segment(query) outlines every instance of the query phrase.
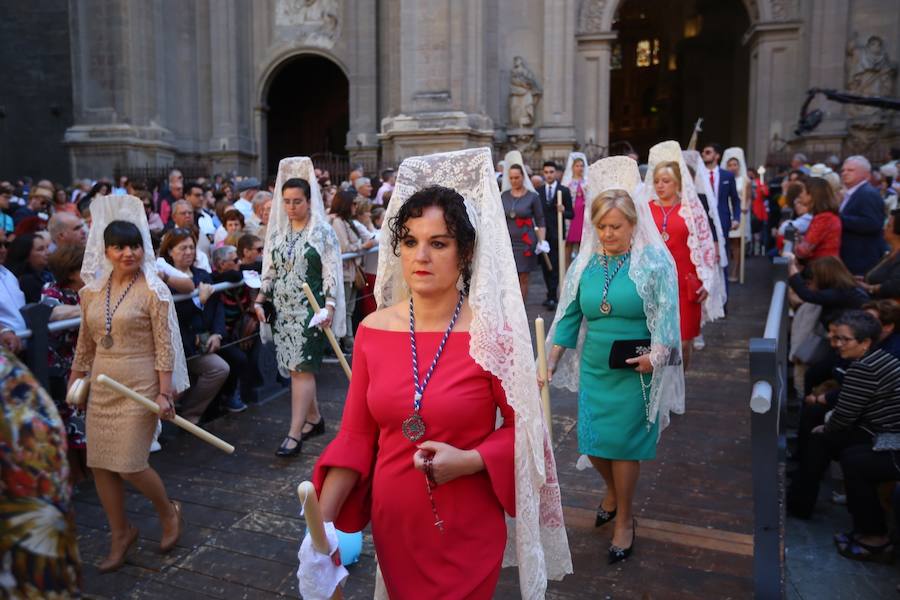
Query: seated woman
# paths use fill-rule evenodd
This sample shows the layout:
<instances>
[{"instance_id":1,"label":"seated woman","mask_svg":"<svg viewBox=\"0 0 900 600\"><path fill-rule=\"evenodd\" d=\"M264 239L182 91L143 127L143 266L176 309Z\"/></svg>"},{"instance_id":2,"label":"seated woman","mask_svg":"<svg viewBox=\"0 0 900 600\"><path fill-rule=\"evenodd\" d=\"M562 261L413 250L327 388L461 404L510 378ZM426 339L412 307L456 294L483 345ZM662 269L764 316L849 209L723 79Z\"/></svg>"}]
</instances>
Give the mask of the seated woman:
<instances>
[{"instance_id":1,"label":"seated woman","mask_svg":"<svg viewBox=\"0 0 900 600\"><path fill-rule=\"evenodd\" d=\"M85 477L86 471L84 412L66 403L66 389L73 360L79 331L77 327L49 334L48 354L49 376L49 391L56 405L65 426L72 483L76 483ZM42 292L41 302L53 307L52 320L81 317L79 290L85 285L80 274L84 257L85 247L75 245L61 247L49 257L49 267L56 281L46 285Z\"/></svg>"},{"instance_id":2,"label":"seated woman","mask_svg":"<svg viewBox=\"0 0 900 600\"><path fill-rule=\"evenodd\" d=\"M832 460L840 460L844 474L848 508L853 520L853 532L835 535L839 553L850 559L891 562L893 550L877 490L877 483L900 479L900 471L897 467L900 449L900 361L876 346L882 331L881 323L866 311L848 311L834 322L836 329L835 341L842 357L853 361L848 368L834 409L824 424L814 429L803 461L788 490L787 511L798 518L809 518L814 507L821 479Z\"/></svg>"},{"instance_id":3,"label":"seated woman","mask_svg":"<svg viewBox=\"0 0 900 600\"><path fill-rule=\"evenodd\" d=\"M805 262L828 256L839 257L840 251L841 233L842 229L840 217L838 213L840 204L833 192L831 187L825 179L814 177L807 180L805 190L801 195L804 204L810 207L810 212L813 217L806 232L795 244L794 253L799 259Z\"/></svg>"},{"instance_id":4,"label":"seated woman","mask_svg":"<svg viewBox=\"0 0 900 600\"><path fill-rule=\"evenodd\" d=\"M40 301L41 291L44 285L53 281L53 276L47 268L48 262L48 242L41 236L34 233L28 233L17 237L10 246L7 259L7 267L17 278L21 289L25 296L26 303L34 303Z\"/></svg>"},{"instance_id":5,"label":"seated woman","mask_svg":"<svg viewBox=\"0 0 900 600\"><path fill-rule=\"evenodd\" d=\"M827 256L812 261L807 267L810 276L808 283L798 265L796 257L792 257L788 267L790 287L802 301L820 305L822 309L820 322L825 327L843 311L850 309L859 309L870 298L839 258L832 256Z\"/></svg>"},{"instance_id":6,"label":"seated woman","mask_svg":"<svg viewBox=\"0 0 900 600\"><path fill-rule=\"evenodd\" d=\"M884 237L890 248L889 253L871 270L867 273L861 286L874 298L891 298L900 300L900 217L900 209L896 209L891 212L884 230Z\"/></svg>"},{"instance_id":7,"label":"seated woman","mask_svg":"<svg viewBox=\"0 0 900 600\"><path fill-rule=\"evenodd\" d=\"M198 297L176 302L175 306L189 375L193 383L180 399L179 415L195 424L199 422L207 407L216 397L229 374L229 367L226 361L216 354L220 346L225 333L223 308L217 294L213 294L211 289L212 279L208 272L194 266L196 252L195 239L191 231L177 228L172 230L163 237L158 255L186 277L190 277L200 291Z\"/></svg>"}]
</instances>

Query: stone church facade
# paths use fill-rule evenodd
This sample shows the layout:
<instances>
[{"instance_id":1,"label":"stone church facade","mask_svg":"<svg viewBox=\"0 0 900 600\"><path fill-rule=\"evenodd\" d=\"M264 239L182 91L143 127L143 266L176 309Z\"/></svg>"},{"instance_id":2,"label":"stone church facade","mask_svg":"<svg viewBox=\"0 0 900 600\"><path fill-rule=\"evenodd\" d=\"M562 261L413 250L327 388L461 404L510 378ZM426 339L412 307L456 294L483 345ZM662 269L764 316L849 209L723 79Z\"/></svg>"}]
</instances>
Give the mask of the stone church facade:
<instances>
[{"instance_id":1,"label":"stone church facade","mask_svg":"<svg viewBox=\"0 0 900 600\"><path fill-rule=\"evenodd\" d=\"M349 84L345 149L353 159L395 162L413 154L490 144L500 152L516 146L533 159L562 156L576 148L603 155L610 143L610 103L620 91L611 87L611 71L618 63L616 16L631 0L76 0L68 0L72 117L61 136L71 176L102 176L128 165L168 166L188 159L209 165L210 170L262 174L269 163L269 90L283 65L302 56L322 57L340 69ZM793 133L808 87L832 88L867 95L896 96L896 59L900 52L900 0L742 0L734 6L745 11L746 27L734 42L746 56L743 111L727 142L744 144L753 165L778 152L844 153L897 144L900 118L883 110L845 106L817 98L810 106L824 110L824 120L811 134L796 140ZM311 79L300 94L323 93ZM720 91L709 88L702 93L714 103Z\"/></svg>"}]
</instances>

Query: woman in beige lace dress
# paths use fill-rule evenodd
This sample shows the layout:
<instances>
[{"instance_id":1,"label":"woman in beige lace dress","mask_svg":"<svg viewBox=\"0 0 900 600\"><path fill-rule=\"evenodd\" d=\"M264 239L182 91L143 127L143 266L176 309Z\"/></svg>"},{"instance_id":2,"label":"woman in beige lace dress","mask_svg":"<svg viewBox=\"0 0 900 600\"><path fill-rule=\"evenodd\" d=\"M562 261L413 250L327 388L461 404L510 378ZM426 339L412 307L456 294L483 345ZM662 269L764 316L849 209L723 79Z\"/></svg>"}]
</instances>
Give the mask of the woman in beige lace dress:
<instances>
[{"instance_id":1,"label":"woman in beige lace dress","mask_svg":"<svg viewBox=\"0 0 900 600\"><path fill-rule=\"evenodd\" d=\"M153 398L160 407L162 418L173 418L173 372L176 363L169 318L170 303L163 300L150 288L144 270L144 246L141 232L134 223L115 219L102 231L106 258L112 266L111 272L100 289L83 288L81 295L82 321L70 381L90 375L93 381L87 405L87 464L93 471L96 488L110 525L112 539L109 555L98 567L101 572L115 571L124 563L125 555L138 536L138 529L129 523L125 511L124 480L128 482L151 500L160 517L162 528L160 549L165 552L174 547L181 530L180 505L170 500L159 476L148 464L149 451L158 417L134 402L95 382L97 375L105 374L147 398Z\"/></svg>"}]
</instances>

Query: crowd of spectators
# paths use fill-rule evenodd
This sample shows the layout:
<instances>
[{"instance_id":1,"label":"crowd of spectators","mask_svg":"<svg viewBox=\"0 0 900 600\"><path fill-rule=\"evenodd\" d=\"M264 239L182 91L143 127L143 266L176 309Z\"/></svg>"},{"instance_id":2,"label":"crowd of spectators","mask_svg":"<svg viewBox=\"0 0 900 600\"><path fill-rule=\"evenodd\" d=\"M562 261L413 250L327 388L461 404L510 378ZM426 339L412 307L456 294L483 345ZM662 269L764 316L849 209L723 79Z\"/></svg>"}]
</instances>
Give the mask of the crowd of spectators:
<instances>
[{"instance_id":1,"label":"crowd of spectators","mask_svg":"<svg viewBox=\"0 0 900 600\"><path fill-rule=\"evenodd\" d=\"M70 188L45 180L0 182L0 345L20 354L29 340L20 335L28 328L20 311L26 304L43 303L51 307L51 321L80 317L81 266L91 221L90 210L92 198L103 195L134 195L143 203L157 257L157 269L173 293L193 296L177 301L175 306L192 386L177 400L178 413L197 424L227 412L238 413L257 401L264 378L259 367L275 350L259 338L259 324L253 312L253 299L259 286L267 229L273 201L274 177L264 184L254 177L213 177L186 181L179 170L172 170L164 181L137 181L122 177L117 182L77 180ZM334 185L327 171L316 171L332 224L339 235L342 253L360 253L376 247L381 220L393 189L393 170L384 170L374 184L359 167L352 170L347 181ZM49 335L49 390L66 422L75 479L84 473L84 416L67 405L64 399L79 329L71 327ZM371 252L365 256L345 259L345 283L348 293L348 322L357 322L374 309L373 292L378 253ZM343 341L345 351L352 351L352 331ZM223 289L212 288L217 283L233 284Z\"/></svg>"},{"instance_id":2,"label":"crowd of spectators","mask_svg":"<svg viewBox=\"0 0 900 600\"><path fill-rule=\"evenodd\" d=\"M900 476L900 338L900 212L897 208L897 162L900 150L894 149L886 162L875 168L868 158L859 155L807 166L805 156L797 155L788 174L770 187L779 190L767 212L768 255L782 254L788 261L791 312L790 356L794 379L790 391L800 405L796 442L789 449L787 512L794 517L808 519L814 514L821 484L834 463L831 502L846 505L852 521L852 529L833 536L838 553L853 560L889 562L893 557L893 544L889 536L891 499Z\"/></svg>"}]
</instances>

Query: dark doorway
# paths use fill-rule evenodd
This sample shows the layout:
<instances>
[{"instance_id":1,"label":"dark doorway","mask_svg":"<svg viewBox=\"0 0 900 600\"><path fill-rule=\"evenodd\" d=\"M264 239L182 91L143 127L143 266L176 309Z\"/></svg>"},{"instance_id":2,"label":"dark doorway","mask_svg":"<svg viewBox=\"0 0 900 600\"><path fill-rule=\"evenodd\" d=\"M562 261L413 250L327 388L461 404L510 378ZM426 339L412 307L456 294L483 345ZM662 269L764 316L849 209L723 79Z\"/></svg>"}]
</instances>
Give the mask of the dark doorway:
<instances>
[{"instance_id":1,"label":"dark doorway","mask_svg":"<svg viewBox=\"0 0 900 600\"><path fill-rule=\"evenodd\" d=\"M312 55L303 55L286 62L276 71L270 84L266 100L269 108L267 116L267 174L276 174L279 160L288 156L309 156L324 152L345 154L346 136L349 129L349 82L341 69L333 62L323 57Z\"/></svg>"},{"instance_id":2,"label":"dark doorway","mask_svg":"<svg viewBox=\"0 0 900 600\"><path fill-rule=\"evenodd\" d=\"M629 142L645 161L649 147L660 141L674 139L686 146L697 118L704 118L700 142L715 140L725 146L747 146L749 79L749 54L741 39L749 27L749 18L741 0L625 0L617 12L614 29L619 33L612 50L611 69L610 142Z\"/></svg>"}]
</instances>

